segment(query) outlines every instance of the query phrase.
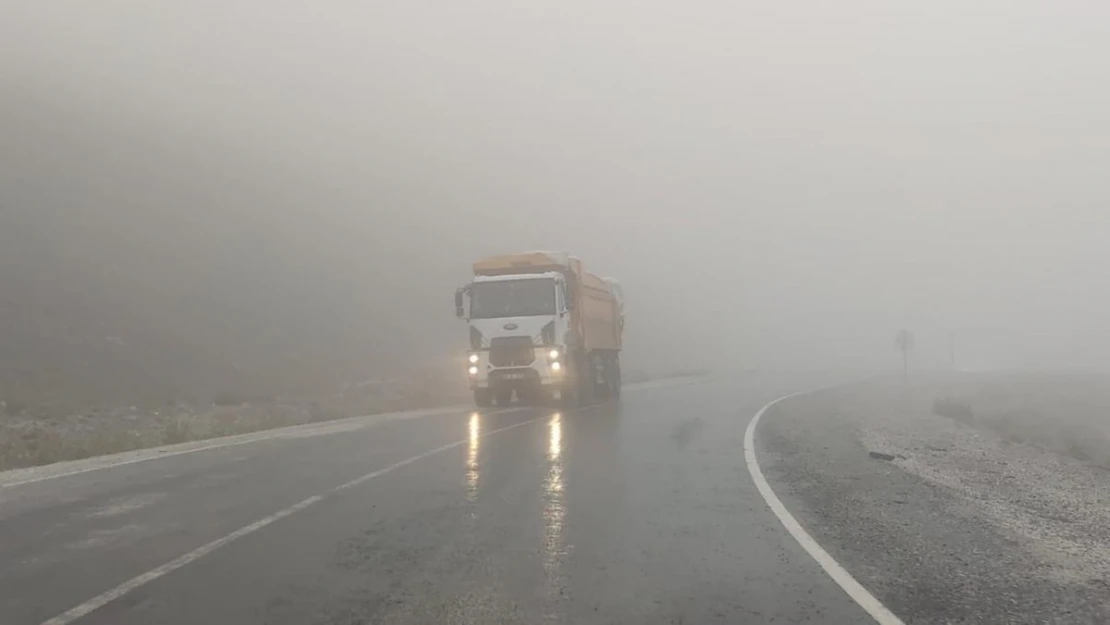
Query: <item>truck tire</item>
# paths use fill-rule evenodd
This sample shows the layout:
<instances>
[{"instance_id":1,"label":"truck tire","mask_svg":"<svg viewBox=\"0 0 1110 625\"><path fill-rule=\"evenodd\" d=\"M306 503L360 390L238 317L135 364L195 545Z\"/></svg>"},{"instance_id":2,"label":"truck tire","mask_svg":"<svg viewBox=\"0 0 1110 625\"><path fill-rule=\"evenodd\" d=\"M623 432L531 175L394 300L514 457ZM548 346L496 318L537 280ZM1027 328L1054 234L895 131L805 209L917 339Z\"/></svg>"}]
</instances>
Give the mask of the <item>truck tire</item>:
<instances>
[{"instance_id":1,"label":"truck tire","mask_svg":"<svg viewBox=\"0 0 1110 625\"><path fill-rule=\"evenodd\" d=\"M606 353L599 363L602 368L601 375L601 380L597 385L597 389L596 394L599 399L606 400L618 397L620 394L620 379L618 355L614 353Z\"/></svg>"},{"instance_id":2,"label":"truck tire","mask_svg":"<svg viewBox=\"0 0 1110 625\"><path fill-rule=\"evenodd\" d=\"M496 402L498 406L503 407L507 406L511 404L512 396L512 389L506 391L504 390L496 392Z\"/></svg>"},{"instance_id":3,"label":"truck tire","mask_svg":"<svg viewBox=\"0 0 1110 625\"><path fill-rule=\"evenodd\" d=\"M477 388L473 390L474 402L478 407L485 408L492 406L493 402L493 396L490 389L485 389Z\"/></svg>"},{"instance_id":4,"label":"truck tire","mask_svg":"<svg viewBox=\"0 0 1110 625\"><path fill-rule=\"evenodd\" d=\"M517 396L520 403L527 406L533 406L542 405L548 403L547 396L548 394L541 388L535 388L524 391L518 391Z\"/></svg>"},{"instance_id":5,"label":"truck tire","mask_svg":"<svg viewBox=\"0 0 1110 625\"><path fill-rule=\"evenodd\" d=\"M565 385L561 391L560 404L567 409L571 409L583 406L587 403L587 396L586 389L592 385L587 384L588 379L588 358L580 352L576 352L568 360L569 367L567 373L572 383Z\"/></svg>"},{"instance_id":6,"label":"truck tire","mask_svg":"<svg viewBox=\"0 0 1110 625\"><path fill-rule=\"evenodd\" d=\"M596 365L592 356L588 354L583 354L581 360L583 364L582 369L582 374L579 379L578 390L578 405L588 405L595 402L597 397L597 374Z\"/></svg>"},{"instance_id":7,"label":"truck tire","mask_svg":"<svg viewBox=\"0 0 1110 625\"><path fill-rule=\"evenodd\" d=\"M612 391L612 395L615 399L621 397L622 383L623 385L621 370L619 353L614 356L612 363L613 365L613 373L614 383Z\"/></svg>"},{"instance_id":8,"label":"truck tire","mask_svg":"<svg viewBox=\"0 0 1110 625\"><path fill-rule=\"evenodd\" d=\"M572 409L578 406L578 389L575 387L567 386L560 391L560 396L556 404L556 405L566 409Z\"/></svg>"},{"instance_id":9,"label":"truck tire","mask_svg":"<svg viewBox=\"0 0 1110 625\"><path fill-rule=\"evenodd\" d=\"M599 382L595 377L595 395L598 399L603 401L609 399L612 395L613 384L611 362L611 358L607 355L603 355L597 362L601 369L599 378Z\"/></svg>"}]
</instances>

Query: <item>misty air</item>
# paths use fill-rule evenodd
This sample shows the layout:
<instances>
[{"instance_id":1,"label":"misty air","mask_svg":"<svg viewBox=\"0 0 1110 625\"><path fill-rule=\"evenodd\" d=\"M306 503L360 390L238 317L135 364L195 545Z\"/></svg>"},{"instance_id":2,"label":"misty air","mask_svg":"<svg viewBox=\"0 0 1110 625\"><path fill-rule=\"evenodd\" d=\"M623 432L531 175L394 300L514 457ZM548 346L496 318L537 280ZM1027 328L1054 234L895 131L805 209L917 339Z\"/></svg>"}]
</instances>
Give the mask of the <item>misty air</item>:
<instances>
[{"instance_id":1,"label":"misty air","mask_svg":"<svg viewBox=\"0 0 1110 625\"><path fill-rule=\"evenodd\" d=\"M937 1L914 6L867 0L832 3L411 3L197 2L15 2L0 9L0 624L253 623L1110 623L1110 301L1104 276L1110 241L1110 108L1103 61L1110 52L1110 12L1094 4Z\"/></svg>"}]
</instances>

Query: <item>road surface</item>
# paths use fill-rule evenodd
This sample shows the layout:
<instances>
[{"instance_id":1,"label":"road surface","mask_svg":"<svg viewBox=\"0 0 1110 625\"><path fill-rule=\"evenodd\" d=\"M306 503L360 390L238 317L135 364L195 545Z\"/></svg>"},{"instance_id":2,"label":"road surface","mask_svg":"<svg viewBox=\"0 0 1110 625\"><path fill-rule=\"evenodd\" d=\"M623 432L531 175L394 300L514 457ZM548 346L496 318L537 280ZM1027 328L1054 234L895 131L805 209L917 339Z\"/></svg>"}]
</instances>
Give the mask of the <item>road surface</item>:
<instances>
[{"instance_id":1,"label":"road surface","mask_svg":"<svg viewBox=\"0 0 1110 625\"><path fill-rule=\"evenodd\" d=\"M630 389L621 401L570 411L534 408L453 411L313 430L12 485L0 486L0 624L75 623L98 625L225 623L249 624L364 623L868 623L873 621L790 536L757 490L743 460L743 437L750 418L771 399L829 381L814 377L752 378L663 382Z\"/></svg>"}]
</instances>

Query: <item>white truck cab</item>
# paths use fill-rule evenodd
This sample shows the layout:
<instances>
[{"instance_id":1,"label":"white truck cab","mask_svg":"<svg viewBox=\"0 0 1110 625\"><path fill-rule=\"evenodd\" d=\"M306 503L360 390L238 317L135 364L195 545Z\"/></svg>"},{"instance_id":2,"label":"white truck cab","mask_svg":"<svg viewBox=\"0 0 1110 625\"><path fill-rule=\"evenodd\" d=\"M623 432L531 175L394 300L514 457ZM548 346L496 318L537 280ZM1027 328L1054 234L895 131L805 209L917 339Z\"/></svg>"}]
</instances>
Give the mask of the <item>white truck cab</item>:
<instances>
[{"instance_id":1,"label":"white truck cab","mask_svg":"<svg viewBox=\"0 0 1110 625\"><path fill-rule=\"evenodd\" d=\"M456 314L469 323L470 347L468 358L468 376L476 404L489 407L494 401L501 405L509 403L515 393L518 399L537 400L542 397L560 397L568 380L568 342L574 342L570 313L573 308L573 299L569 297L565 277L557 272L494 275L476 275L471 283L456 293Z\"/></svg>"},{"instance_id":2,"label":"white truck cab","mask_svg":"<svg viewBox=\"0 0 1110 625\"><path fill-rule=\"evenodd\" d=\"M468 322L470 345L466 370L477 405L507 404L514 398L529 402L551 398L571 405L619 397L621 388L620 355L623 340L624 298L619 282L586 272L580 259L565 252L537 251L487 257L474 262L472 282L455 292L456 315Z\"/></svg>"}]
</instances>

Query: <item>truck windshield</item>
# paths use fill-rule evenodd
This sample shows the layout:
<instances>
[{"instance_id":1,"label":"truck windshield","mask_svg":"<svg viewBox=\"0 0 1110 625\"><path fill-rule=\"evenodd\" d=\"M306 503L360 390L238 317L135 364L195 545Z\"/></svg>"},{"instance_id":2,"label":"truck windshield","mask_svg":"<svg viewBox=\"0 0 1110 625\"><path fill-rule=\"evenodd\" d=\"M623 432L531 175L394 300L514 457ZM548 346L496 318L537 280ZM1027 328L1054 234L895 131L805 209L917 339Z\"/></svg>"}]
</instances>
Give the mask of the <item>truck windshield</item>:
<instances>
[{"instance_id":1,"label":"truck windshield","mask_svg":"<svg viewBox=\"0 0 1110 625\"><path fill-rule=\"evenodd\" d=\"M546 279L520 279L502 281L474 283L471 287L471 318L478 319L523 316L550 315L556 313L556 297L554 280Z\"/></svg>"}]
</instances>

